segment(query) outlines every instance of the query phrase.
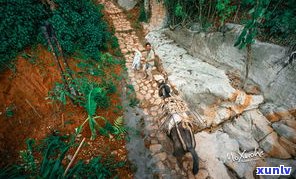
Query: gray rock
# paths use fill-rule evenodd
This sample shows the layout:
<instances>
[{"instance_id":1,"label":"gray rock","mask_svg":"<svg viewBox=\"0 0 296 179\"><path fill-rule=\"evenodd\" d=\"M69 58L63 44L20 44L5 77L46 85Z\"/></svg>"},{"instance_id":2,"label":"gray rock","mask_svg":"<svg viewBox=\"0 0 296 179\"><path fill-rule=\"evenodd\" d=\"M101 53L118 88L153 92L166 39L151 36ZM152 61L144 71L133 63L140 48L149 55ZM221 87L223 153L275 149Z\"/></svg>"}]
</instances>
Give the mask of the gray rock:
<instances>
[{"instance_id":1,"label":"gray rock","mask_svg":"<svg viewBox=\"0 0 296 179\"><path fill-rule=\"evenodd\" d=\"M218 131L214 133L210 134L203 132L198 133L195 135L195 139L197 144L196 150L199 157L201 161L205 161L203 169L204 168L206 168L208 172L208 175L212 177L213 178L221 178L226 179L230 178L229 173L228 175L227 169L222 162L227 160L227 153L235 151L237 151L239 146L237 142L229 137L227 134Z\"/></svg>"},{"instance_id":2,"label":"gray rock","mask_svg":"<svg viewBox=\"0 0 296 179\"><path fill-rule=\"evenodd\" d=\"M158 144L152 144L152 146L151 144L149 148L152 153L154 153L158 152L162 149L162 145Z\"/></svg>"},{"instance_id":3,"label":"gray rock","mask_svg":"<svg viewBox=\"0 0 296 179\"><path fill-rule=\"evenodd\" d=\"M279 135L284 137L294 143L296 143L296 130L286 125L281 122L276 122L272 124L272 126Z\"/></svg>"},{"instance_id":4,"label":"gray rock","mask_svg":"<svg viewBox=\"0 0 296 179\"><path fill-rule=\"evenodd\" d=\"M296 162L295 158L294 160L284 160L273 158L266 158L265 160L265 164L266 166L275 167L279 167L280 165L284 165L286 167L292 167L291 175L290 175L291 177L289 178L296 178ZM263 176L264 179L274 179L283 178L283 176L279 177L281 176L274 176L268 175L270 176ZM288 176L287 177L288 179Z\"/></svg>"},{"instance_id":5,"label":"gray rock","mask_svg":"<svg viewBox=\"0 0 296 179\"><path fill-rule=\"evenodd\" d=\"M155 51L163 61L164 68L170 73L169 80L174 82L174 83L178 89L182 89L182 92L187 95L192 93L192 96L187 98L196 97L199 93L200 97L203 93L211 93L224 99L229 99L235 91L231 86L228 79L223 70L220 70L215 67L208 64L198 59L186 54L187 53L184 49L179 47L175 44L171 43L164 35L158 32L150 32L146 37L147 41L149 41L155 49Z\"/></svg>"},{"instance_id":6,"label":"gray rock","mask_svg":"<svg viewBox=\"0 0 296 179\"><path fill-rule=\"evenodd\" d=\"M293 116L290 112L288 108L281 106L278 107L274 109L274 113L278 115L279 116L281 120L295 120L295 116Z\"/></svg>"},{"instance_id":7,"label":"gray rock","mask_svg":"<svg viewBox=\"0 0 296 179\"><path fill-rule=\"evenodd\" d=\"M282 159L286 159L291 158L291 155L287 152L284 147L280 145L278 141L278 137L276 133L274 132L273 132L270 134L259 143L260 147L268 154L272 157L274 157Z\"/></svg>"},{"instance_id":8,"label":"gray rock","mask_svg":"<svg viewBox=\"0 0 296 179\"><path fill-rule=\"evenodd\" d=\"M160 153L159 153L155 155L154 154L154 158L158 161L165 161L163 160L167 159L167 154L164 152Z\"/></svg>"},{"instance_id":9,"label":"gray rock","mask_svg":"<svg viewBox=\"0 0 296 179\"><path fill-rule=\"evenodd\" d=\"M236 114L240 114L245 111L255 109L263 102L263 96L259 95L248 95L242 91L238 91L232 87L226 74L225 71L218 68L205 62L200 59L187 54L187 51L177 45L170 40L160 31L151 31L145 38L151 43L154 48L156 53L162 60L164 69L168 72L169 76L168 77L169 81L173 82L176 87L180 92L184 99L189 103L191 108L197 111L201 111L201 117L206 123L205 127L216 126L229 119Z\"/></svg>"},{"instance_id":10,"label":"gray rock","mask_svg":"<svg viewBox=\"0 0 296 179\"><path fill-rule=\"evenodd\" d=\"M284 147L289 154L295 157L296 155L296 144L291 142L292 141L290 141L283 137L279 137L279 141L280 145Z\"/></svg>"},{"instance_id":11,"label":"gray rock","mask_svg":"<svg viewBox=\"0 0 296 179\"><path fill-rule=\"evenodd\" d=\"M296 130L296 120L284 120L283 123L292 128Z\"/></svg>"},{"instance_id":12,"label":"gray rock","mask_svg":"<svg viewBox=\"0 0 296 179\"><path fill-rule=\"evenodd\" d=\"M235 171L237 175L241 178L252 178L253 172L255 169L256 165L256 161L244 162L229 162L229 161L225 163L226 166L230 168L234 171Z\"/></svg>"},{"instance_id":13,"label":"gray rock","mask_svg":"<svg viewBox=\"0 0 296 179\"><path fill-rule=\"evenodd\" d=\"M223 125L223 129L229 136L237 141L238 141L239 145L241 150L245 150L249 151L259 147L258 143L257 142L252 135L251 131L248 131L248 132L240 130L239 127L237 127L230 123L227 123Z\"/></svg>"},{"instance_id":14,"label":"gray rock","mask_svg":"<svg viewBox=\"0 0 296 179\"><path fill-rule=\"evenodd\" d=\"M249 78L258 85L266 98L280 106L285 106L289 109L295 109L296 105L296 83L295 76L296 68L290 67L283 68L284 61L287 61L287 48L272 44L256 41L252 46L252 64L250 71ZM236 47L233 46L243 26L232 24L227 24L228 28L233 30L227 31L224 35L220 32L204 33L198 33L182 29L177 29L173 31L165 30L165 34L167 35L177 43L182 45L192 56L196 57L216 66L219 66L220 69L238 71L242 77L245 72L245 66L246 50L240 50Z\"/></svg>"},{"instance_id":15,"label":"gray rock","mask_svg":"<svg viewBox=\"0 0 296 179\"><path fill-rule=\"evenodd\" d=\"M192 23L190 26L190 30L195 32L199 32L202 31L202 26L198 23Z\"/></svg>"},{"instance_id":16,"label":"gray rock","mask_svg":"<svg viewBox=\"0 0 296 179\"><path fill-rule=\"evenodd\" d=\"M256 141L259 141L266 137L266 136L272 132L273 132L273 130L270 126L270 124L269 122L263 115L259 110L250 110L252 111L248 111L243 114L245 121L248 121L248 124L252 124L249 126L252 126L251 131L252 129L252 134Z\"/></svg>"},{"instance_id":17,"label":"gray rock","mask_svg":"<svg viewBox=\"0 0 296 179\"><path fill-rule=\"evenodd\" d=\"M118 0L118 2L119 6L120 6L126 10L130 10L134 8L137 3L137 1L135 0Z\"/></svg>"}]
</instances>

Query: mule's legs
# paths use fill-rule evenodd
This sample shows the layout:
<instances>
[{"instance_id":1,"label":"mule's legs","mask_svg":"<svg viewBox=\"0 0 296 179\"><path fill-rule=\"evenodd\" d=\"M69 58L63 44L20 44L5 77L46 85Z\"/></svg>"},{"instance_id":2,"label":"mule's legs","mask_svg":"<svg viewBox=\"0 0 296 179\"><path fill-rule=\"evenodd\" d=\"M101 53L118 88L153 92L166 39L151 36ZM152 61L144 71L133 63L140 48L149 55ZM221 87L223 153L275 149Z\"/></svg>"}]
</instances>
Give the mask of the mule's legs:
<instances>
[{"instance_id":1,"label":"mule's legs","mask_svg":"<svg viewBox=\"0 0 296 179\"><path fill-rule=\"evenodd\" d=\"M172 128L171 132L170 137L173 141L174 145L174 156L178 158L178 157L182 157L184 156L186 152L190 152L192 156L193 160L193 169L192 171L195 176L198 172L199 166L198 160L198 156L194 148L193 140L191 134L190 130L186 128L183 128L182 124L181 123L177 125L178 128L181 136L179 136L178 135L177 128L175 127ZM184 142L186 146L186 151L184 151L182 144L180 140L180 137L181 137Z\"/></svg>"}]
</instances>

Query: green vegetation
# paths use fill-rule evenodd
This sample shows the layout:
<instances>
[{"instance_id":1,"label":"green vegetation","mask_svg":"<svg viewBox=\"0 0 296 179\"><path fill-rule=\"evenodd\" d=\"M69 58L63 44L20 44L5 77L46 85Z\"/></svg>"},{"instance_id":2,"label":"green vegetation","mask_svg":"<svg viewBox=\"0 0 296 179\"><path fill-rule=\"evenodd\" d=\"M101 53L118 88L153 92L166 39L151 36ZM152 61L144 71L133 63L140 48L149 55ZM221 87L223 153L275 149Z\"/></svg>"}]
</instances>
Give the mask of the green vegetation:
<instances>
[{"instance_id":1,"label":"green vegetation","mask_svg":"<svg viewBox=\"0 0 296 179\"><path fill-rule=\"evenodd\" d=\"M58 7L51 12L51 16L48 20L53 26L59 42L65 54L71 55L78 50L82 51L84 53L89 57L95 59L100 59L100 51L98 50L106 49L106 42L111 38L111 34L107 30L107 24L102 20L102 16L101 9L104 7L101 5L95 6L92 2L87 0L77 1L58 0L54 0Z\"/></svg>"},{"instance_id":2,"label":"green vegetation","mask_svg":"<svg viewBox=\"0 0 296 179\"><path fill-rule=\"evenodd\" d=\"M68 98L74 103L84 108L88 115L87 119L92 132L92 139L96 134L97 123L94 117L96 112L97 108L105 109L110 106L110 102L109 95L116 92L116 86L114 83L119 80L118 76L107 75L116 65L123 65L123 63L111 55L101 51L107 50L108 43L114 48L119 48L118 40L108 31L108 27L106 22L102 20L102 5L95 5L92 1L86 0L77 1L57 0L50 1L22 0L13 0L1 4L1 12L3 12L3 21L0 26L2 43L0 49L1 54L0 69L5 68L14 57L26 48L41 43L46 46L56 54L56 61L58 61L58 57L62 57L64 61L58 63L64 64L65 71L59 66L62 79L62 83L57 82L53 90L49 94L50 99L59 101L66 106ZM70 56L74 56L76 60L79 60L78 66L82 71L75 72L68 68L67 59ZM21 53L24 58L35 64L38 59L32 55L25 53ZM98 77L102 80L98 81L91 77ZM12 116L11 111L7 115Z\"/></svg>"},{"instance_id":3,"label":"green vegetation","mask_svg":"<svg viewBox=\"0 0 296 179\"><path fill-rule=\"evenodd\" d=\"M145 0L141 0L140 3L140 11L138 19L140 22L148 22L149 16L145 10L144 1Z\"/></svg>"},{"instance_id":4,"label":"green vegetation","mask_svg":"<svg viewBox=\"0 0 296 179\"><path fill-rule=\"evenodd\" d=\"M48 137L43 140L37 142L29 138L26 143L28 148L20 153L21 162L19 164L4 168L5 169L0 169L0 178L67 178L85 178L86 176L89 178L108 178L116 176L116 169L124 166L126 162L116 162L112 156L110 156L104 160L99 156L92 159L87 163L80 160L71 167L68 171L65 176L63 176L65 171L65 163L67 164L70 162L66 155L71 148L75 148L76 149L78 145L75 141L75 136L61 136L58 134L48 136ZM35 157L40 156L42 157Z\"/></svg>"},{"instance_id":5,"label":"green vegetation","mask_svg":"<svg viewBox=\"0 0 296 179\"><path fill-rule=\"evenodd\" d=\"M180 25L187 28L191 27L192 23L198 23L201 30L218 30L224 33L226 29L224 26L226 22L232 22L244 25L244 27L241 33L237 39L234 45L241 49L247 48L245 77L242 84L243 88L248 78L250 65L252 61L251 46L257 38L264 41L273 42L282 45L289 46L294 52L296 41L296 3L292 0L243 0L239 1L229 0L211 0L207 1L203 0L162 0L168 10L169 20L170 27L174 29L175 27Z\"/></svg>"},{"instance_id":6,"label":"green vegetation","mask_svg":"<svg viewBox=\"0 0 296 179\"><path fill-rule=\"evenodd\" d=\"M14 109L15 111L15 105L12 104L8 106L5 111L5 116L9 118L14 116L15 112Z\"/></svg>"},{"instance_id":7,"label":"green vegetation","mask_svg":"<svg viewBox=\"0 0 296 179\"><path fill-rule=\"evenodd\" d=\"M77 51L81 51L88 57L98 60L100 59L100 50L103 50L107 48L106 42L112 38L111 33L107 31L107 26L106 22L102 21L102 12L101 14L102 5L95 5L92 1L84 0L79 1L53 0L53 5L46 4L46 1L28 0L13 0L9 1L1 2L2 21L0 27L1 32L0 59L0 69L6 68L8 63L15 58L18 53L26 48L38 43L42 43L48 45L42 31L42 27L47 21L53 26L57 39L61 46L65 55L72 55ZM113 39L115 47L116 43Z\"/></svg>"},{"instance_id":8,"label":"green vegetation","mask_svg":"<svg viewBox=\"0 0 296 179\"><path fill-rule=\"evenodd\" d=\"M227 22L239 23L245 25L245 29L237 43L242 48L252 41L256 35L263 39L269 41L274 41L284 45L293 46L296 42L296 17L296 6L295 1L291 0L284 1L282 0L243 0L239 1L229 0L211 0L207 1L203 0L162 0L168 10L169 20L169 24L173 27L180 25L188 27L192 22L198 22L204 30L209 28L213 29L220 28Z\"/></svg>"},{"instance_id":9,"label":"green vegetation","mask_svg":"<svg viewBox=\"0 0 296 179\"><path fill-rule=\"evenodd\" d=\"M235 11L237 7L235 6L233 6L229 3L231 3L230 0L218 0L216 6L217 11L219 18L220 23L220 27L223 27L226 19L228 19Z\"/></svg>"},{"instance_id":10,"label":"green vegetation","mask_svg":"<svg viewBox=\"0 0 296 179\"><path fill-rule=\"evenodd\" d=\"M122 139L127 132L128 130L124 125L124 121L122 116L120 117L119 117L114 121L114 125L113 125L107 120L105 120L105 126L100 128L99 130L100 134L105 136L110 137L110 134L115 135L117 139Z\"/></svg>"},{"instance_id":11,"label":"green vegetation","mask_svg":"<svg viewBox=\"0 0 296 179\"><path fill-rule=\"evenodd\" d=\"M0 55L0 70L7 67L6 64L11 60L16 57L17 53L21 51L25 48L31 45L36 43L39 31L39 27L42 22L49 17L49 9L43 3L39 3L35 0L12 0L10 1L1 1L0 12L1 10L1 17L2 21L0 25L1 36Z\"/></svg>"},{"instance_id":12,"label":"green vegetation","mask_svg":"<svg viewBox=\"0 0 296 179\"><path fill-rule=\"evenodd\" d=\"M130 107L134 107L138 105L140 102L136 97L135 92L133 85L129 84L126 85L127 89L127 97L129 100L129 105Z\"/></svg>"},{"instance_id":13,"label":"green vegetation","mask_svg":"<svg viewBox=\"0 0 296 179\"><path fill-rule=\"evenodd\" d=\"M110 102L109 95L117 91L116 86L113 82L115 82L118 80L118 76L113 75L109 75L105 72L108 70L113 70L114 66L120 64L119 60L116 59L109 54L102 54L101 59L99 63L87 58L81 59L82 60L78 65L83 70L79 74L75 74L76 77L71 80L70 82L72 88L73 89L69 91L64 83L56 83L55 87L49 94L49 99L59 101L66 106L67 102L67 98L72 100L73 103L78 105L84 108L88 115L87 119L85 121L78 129L80 132L86 121L88 121L92 134L91 138L94 139L98 130L100 128L98 124L97 119L102 119L106 122L105 118L96 115L97 108L105 109L110 106ZM101 82L99 83L88 76L90 75L101 78ZM73 90L77 91L79 95L74 96L71 92Z\"/></svg>"},{"instance_id":14,"label":"green vegetation","mask_svg":"<svg viewBox=\"0 0 296 179\"><path fill-rule=\"evenodd\" d=\"M61 75L61 82L56 82L54 88L48 93L48 98L52 100L63 104L63 107L68 104L70 100L74 104L83 108L87 114L87 118L81 125L76 128L75 135L68 137L60 135L56 133L41 141L36 142L30 139L27 142L27 150L21 151L20 154L21 162L17 165L0 169L0 178L86 178L107 178L116 177L116 169L125 165L124 161L117 164L113 157L108 156L103 159L100 156L92 159L87 163L79 161L72 166L64 177L65 163L69 163L66 155L70 149L77 146L75 138L82 131L85 124L88 123L91 133L91 139L95 138L98 132L108 137L113 136L117 139L122 139L128 131L125 127L123 117L118 117L113 124L104 117L96 115L97 109L105 109L111 106L110 95L117 92L117 86L123 78L118 69L124 67L124 62L105 52L111 48L115 48L115 55L122 56L118 48L119 46L117 38L108 31L108 27L106 22L102 20L102 5L95 5L93 1L85 0L78 1L56 0L46 1L48 0L13 0L8 2L1 2L2 21L0 28L2 33L1 38L2 42L0 48L0 71L10 66L15 58L20 52L24 59L35 65L39 65L37 56L34 54L27 53L27 48L34 49L40 42L55 54L55 62L53 66L58 65ZM68 63L69 57L73 57L76 62L79 70L71 70L69 66L75 63ZM8 107L5 113L6 117L12 117L14 113L13 107ZM118 110L122 110L122 106L118 106Z\"/></svg>"},{"instance_id":15,"label":"green vegetation","mask_svg":"<svg viewBox=\"0 0 296 179\"><path fill-rule=\"evenodd\" d=\"M38 43L42 43L55 53L57 58L62 56L65 64L67 61L66 57L73 56L79 60L78 67L82 70L77 73L69 69L66 64L64 72L60 67L62 83L57 82L53 90L49 94L50 99L59 101L66 106L67 99L71 99L72 102L84 108L88 114L88 120L92 133L92 138L95 138L97 122L94 120L95 114L97 108L106 108L110 106L109 94L115 93L117 89L114 83L119 79L107 74L115 65L120 65L124 64L109 54L103 54L102 51L107 49L107 44L110 43L112 48L119 48L118 40L108 31L106 22L102 20L102 5L96 5L91 1L86 0L78 1L56 0L50 1L22 0L12 0L12 1L1 4L1 10L4 20L1 24L0 29L2 33L1 38L2 41L0 49L1 54L0 69L9 67L9 62L13 60L19 52L23 51L25 48L34 46ZM37 60L35 56L25 53L21 53L24 58L35 64ZM100 77L101 81L99 83L89 76ZM48 38L44 34L44 28L48 31ZM49 23L53 29L51 30L46 29ZM14 115L10 110L7 113L8 116ZM55 37L58 43L55 42Z\"/></svg>"}]
</instances>

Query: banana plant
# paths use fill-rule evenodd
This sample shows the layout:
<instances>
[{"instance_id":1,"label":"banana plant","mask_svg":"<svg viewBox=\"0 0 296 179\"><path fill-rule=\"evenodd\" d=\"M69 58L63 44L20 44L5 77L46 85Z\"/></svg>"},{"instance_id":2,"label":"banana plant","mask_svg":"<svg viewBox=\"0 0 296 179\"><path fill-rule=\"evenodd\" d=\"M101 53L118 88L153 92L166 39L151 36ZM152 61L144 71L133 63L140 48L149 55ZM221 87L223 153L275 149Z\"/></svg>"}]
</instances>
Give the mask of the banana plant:
<instances>
[{"instance_id":1,"label":"banana plant","mask_svg":"<svg viewBox=\"0 0 296 179\"><path fill-rule=\"evenodd\" d=\"M99 126L96 120L100 118L100 119L107 120L103 117L99 116L95 116L95 115L97 108L97 104L96 97L101 94L104 93L103 89L98 87L94 87L96 88L91 89L87 95L86 98L86 102L83 107L85 108L88 114L88 115L87 119L83 122L84 123L77 128L76 129L76 134L78 134L81 132L84 125L87 121L88 121L91 132L91 139L94 139L96 136L97 128L98 130Z\"/></svg>"}]
</instances>

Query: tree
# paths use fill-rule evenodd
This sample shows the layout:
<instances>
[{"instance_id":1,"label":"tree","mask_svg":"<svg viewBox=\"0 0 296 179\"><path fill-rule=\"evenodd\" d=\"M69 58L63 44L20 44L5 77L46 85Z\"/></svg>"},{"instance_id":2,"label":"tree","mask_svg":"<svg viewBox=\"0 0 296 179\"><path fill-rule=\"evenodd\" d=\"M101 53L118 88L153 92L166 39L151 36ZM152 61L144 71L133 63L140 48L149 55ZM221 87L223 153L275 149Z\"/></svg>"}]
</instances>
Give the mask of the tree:
<instances>
[{"instance_id":1,"label":"tree","mask_svg":"<svg viewBox=\"0 0 296 179\"><path fill-rule=\"evenodd\" d=\"M252 52L251 45L254 43L256 35L258 34L258 29L266 11L269 5L270 1L271 0L257 0L256 2L252 1L249 2L253 5L253 6L249 13L251 15L251 19L247 21L246 25L245 26L234 45L239 47L239 49L247 48L246 67L245 76L244 80L241 87L245 88L246 82L248 78L249 74L249 70L251 65L252 59Z\"/></svg>"}]
</instances>

